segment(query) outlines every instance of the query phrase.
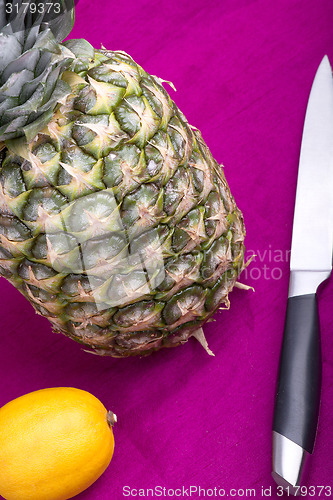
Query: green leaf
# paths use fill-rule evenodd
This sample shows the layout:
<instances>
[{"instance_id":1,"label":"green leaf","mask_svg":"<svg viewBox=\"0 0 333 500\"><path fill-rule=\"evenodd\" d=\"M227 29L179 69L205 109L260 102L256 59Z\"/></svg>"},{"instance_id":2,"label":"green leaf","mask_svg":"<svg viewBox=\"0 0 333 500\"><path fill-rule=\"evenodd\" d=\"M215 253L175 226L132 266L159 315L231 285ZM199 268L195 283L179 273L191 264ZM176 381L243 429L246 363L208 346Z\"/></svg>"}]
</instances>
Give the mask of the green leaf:
<instances>
[{"instance_id":1,"label":"green leaf","mask_svg":"<svg viewBox=\"0 0 333 500\"><path fill-rule=\"evenodd\" d=\"M39 118L28 125L26 125L23 129L27 142L29 142L33 140L40 131L41 130L51 121L53 114L53 109L49 109L48 111L42 114Z\"/></svg>"},{"instance_id":2,"label":"green leaf","mask_svg":"<svg viewBox=\"0 0 333 500\"><path fill-rule=\"evenodd\" d=\"M94 59L95 51L93 47L87 40L83 39L74 39L72 40L68 40L64 42L63 41L63 45L69 49L75 56L80 58L83 57L90 59Z\"/></svg>"},{"instance_id":3,"label":"green leaf","mask_svg":"<svg viewBox=\"0 0 333 500\"><path fill-rule=\"evenodd\" d=\"M0 71L2 72L8 65L12 61L20 56L22 52L22 48L20 44L14 35L4 35L0 32Z\"/></svg>"},{"instance_id":4,"label":"green leaf","mask_svg":"<svg viewBox=\"0 0 333 500\"><path fill-rule=\"evenodd\" d=\"M74 7L74 0L52 0L52 3L57 4L61 3L61 14L53 15L51 20L44 23L49 27L53 33L57 41L60 42L64 40L70 33L73 27L74 23L75 16Z\"/></svg>"}]
</instances>

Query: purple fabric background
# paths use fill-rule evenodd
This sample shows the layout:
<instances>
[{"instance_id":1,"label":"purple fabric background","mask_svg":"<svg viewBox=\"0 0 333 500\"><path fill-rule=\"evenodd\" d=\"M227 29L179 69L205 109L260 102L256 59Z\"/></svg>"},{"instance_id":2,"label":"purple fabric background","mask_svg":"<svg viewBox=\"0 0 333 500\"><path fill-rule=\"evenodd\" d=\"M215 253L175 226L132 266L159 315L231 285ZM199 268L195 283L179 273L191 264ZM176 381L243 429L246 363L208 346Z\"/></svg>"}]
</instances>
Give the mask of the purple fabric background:
<instances>
[{"instance_id":1,"label":"purple fabric background","mask_svg":"<svg viewBox=\"0 0 333 500\"><path fill-rule=\"evenodd\" d=\"M0 405L27 392L51 386L73 386L90 391L118 415L119 422L115 428L116 449L111 466L96 483L78 497L82 500L123 499L123 487L142 488L161 486L168 488L196 485L206 488L256 488L256 497L261 497L261 487L272 487L272 498L278 498L271 474L271 430L275 386L288 288L288 250L290 246L298 163L304 117L311 84L322 57L327 53L333 64L333 4L331 0L218 0L159 0L113 2L80 0L76 10L76 22L72 38L86 37L97 49L102 42L107 48L125 50L149 72L174 83L178 91L170 93L191 124L199 128L217 160L224 164L226 176L237 202L244 214L247 230L246 244L248 253L255 252L258 256L241 280L255 287L255 292L234 289L231 295L231 310L216 313L216 321L206 326L205 331L215 358L210 358L193 338L182 347L156 353L148 358L120 360L93 356L83 351L78 344L52 332L48 322L36 314L28 303L5 279L0 280L2 303L0 376L1 383ZM333 317L332 312L333 288L331 279L320 291L320 314L322 331L323 365L322 405L316 445L307 482L308 486L333 485Z\"/></svg>"}]
</instances>

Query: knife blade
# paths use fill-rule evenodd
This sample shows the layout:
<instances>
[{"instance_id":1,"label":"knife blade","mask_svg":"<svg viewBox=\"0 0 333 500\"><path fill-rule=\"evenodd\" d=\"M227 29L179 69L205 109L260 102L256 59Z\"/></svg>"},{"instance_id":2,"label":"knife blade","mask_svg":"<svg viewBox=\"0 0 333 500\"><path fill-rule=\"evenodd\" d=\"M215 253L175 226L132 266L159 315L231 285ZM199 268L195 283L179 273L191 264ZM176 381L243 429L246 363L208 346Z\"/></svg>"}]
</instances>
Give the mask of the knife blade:
<instances>
[{"instance_id":1,"label":"knife blade","mask_svg":"<svg viewBox=\"0 0 333 500\"><path fill-rule=\"evenodd\" d=\"M318 67L311 90L307 108L303 131L298 174L291 249L289 291L275 402L273 429L272 472L274 480L291 494L297 494L301 486L309 455L313 452L318 421L321 385L321 360L320 333L317 300L317 287L329 277L332 269L333 243L333 82L332 71L327 55Z\"/></svg>"}]
</instances>

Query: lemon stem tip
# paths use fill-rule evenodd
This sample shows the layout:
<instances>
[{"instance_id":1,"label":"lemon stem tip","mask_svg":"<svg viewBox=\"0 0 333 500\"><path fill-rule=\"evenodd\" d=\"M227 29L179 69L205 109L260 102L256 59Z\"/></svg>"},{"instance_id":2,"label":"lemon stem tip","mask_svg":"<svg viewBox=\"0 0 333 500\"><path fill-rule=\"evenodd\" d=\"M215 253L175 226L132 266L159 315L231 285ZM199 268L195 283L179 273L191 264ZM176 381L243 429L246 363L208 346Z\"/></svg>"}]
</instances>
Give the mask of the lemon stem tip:
<instances>
[{"instance_id":1,"label":"lemon stem tip","mask_svg":"<svg viewBox=\"0 0 333 500\"><path fill-rule=\"evenodd\" d=\"M107 414L107 421L108 425L112 427L117 421L117 417L112 411L108 411Z\"/></svg>"}]
</instances>

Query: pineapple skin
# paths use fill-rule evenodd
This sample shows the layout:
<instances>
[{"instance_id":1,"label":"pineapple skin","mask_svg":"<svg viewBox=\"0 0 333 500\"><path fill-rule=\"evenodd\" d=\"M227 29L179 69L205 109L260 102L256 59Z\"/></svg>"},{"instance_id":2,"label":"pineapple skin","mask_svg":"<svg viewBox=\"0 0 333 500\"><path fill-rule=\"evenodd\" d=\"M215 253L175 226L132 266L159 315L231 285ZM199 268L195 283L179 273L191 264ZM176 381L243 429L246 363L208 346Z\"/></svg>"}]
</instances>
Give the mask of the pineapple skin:
<instances>
[{"instance_id":1,"label":"pineapple skin","mask_svg":"<svg viewBox=\"0 0 333 500\"><path fill-rule=\"evenodd\" d=\"M9 140L1 153L0 184L0 273L25 295L37 312L49 320L54 329L81 343L94 353L119 357L148 354L163 347L170 347L183 343L210 318L220 306L229 307L228 296L244 266L244 244L245 230L242 215L231 194L222 169L213 158L199 131L189 125L162 85L163 81L148 74L125 53L103 50L87 49L85 55L75 59L70 71L63 73L62 80L70 86L72 92L59 102L48 125L29 142ZM74 41L64 43L69 50L75 50Z\"/></svg>"}]
</instances>

